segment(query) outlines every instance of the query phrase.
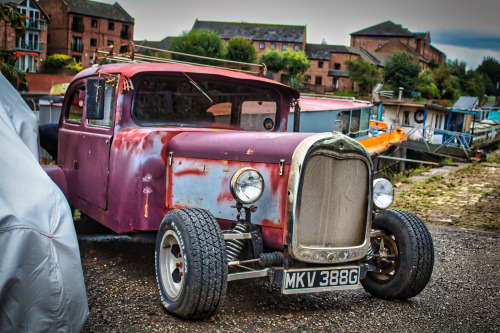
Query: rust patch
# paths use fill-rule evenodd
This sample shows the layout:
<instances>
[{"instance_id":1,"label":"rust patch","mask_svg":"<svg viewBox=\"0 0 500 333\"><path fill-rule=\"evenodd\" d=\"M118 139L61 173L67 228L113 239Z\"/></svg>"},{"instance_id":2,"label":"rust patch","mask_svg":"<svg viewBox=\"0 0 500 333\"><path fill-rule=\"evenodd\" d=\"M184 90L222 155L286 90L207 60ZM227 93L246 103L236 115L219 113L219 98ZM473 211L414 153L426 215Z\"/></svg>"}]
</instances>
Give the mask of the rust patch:
<instances>
[{"instance_id":1,"label":"rust patch","mask_svg":"<svg viewBox=\"0 0 500 333\"><path fill-rule=\"evenodd\" d=\"M219 195L217 199L217 203L219 204L227 202L234 202L235 200L230 191L229 190L225 192L224 192Z\"/></svg>"},{"instance_id":2,"label":"rust patch","mask_svg":"<svg viewBox=\"0 0 500 333\"><path fill-rule=\"evenodd\" d=\"M190 168L188 169L182 170L174 173L174 177L191 176L204 176L207 174L205 170L201 170L194 168Z\"/></svg>"}]
</instances>

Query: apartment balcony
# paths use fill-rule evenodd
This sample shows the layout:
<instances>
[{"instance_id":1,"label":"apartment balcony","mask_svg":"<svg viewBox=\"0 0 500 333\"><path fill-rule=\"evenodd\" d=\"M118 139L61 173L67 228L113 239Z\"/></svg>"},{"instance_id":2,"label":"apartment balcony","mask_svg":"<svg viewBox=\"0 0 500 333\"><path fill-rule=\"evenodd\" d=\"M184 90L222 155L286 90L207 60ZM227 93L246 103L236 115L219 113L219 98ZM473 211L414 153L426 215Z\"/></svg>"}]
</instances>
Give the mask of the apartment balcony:
<instances>
[{"instance_id":1,"label":"apartment balcony","mask_svg":"<svg viewBox=\"0 0 500 333\"><path fill-rule=\"evenodd\" d=\"M47 24L45 20L34 19L26 18L26 20L25 25L26 29L43 31L47 30Z\"/></svg>"},{"instance_id":2,"label":"apartment balcony","mask_svg":"<svg viewBox=\"0 0 500 333\"><path fill-rule=\"evenodd\" d=\"M130 40L131 36L131 35L130 31L126 31L122 30L120 35L122 39Z\"/></svg>"},{"instance_id":3,"label":"apartment balcony","mask_svg":"<svg viewBox=\"0 0 500 333\"><path fill-rule=\"evenodd\" d=\"M83 23L73 23L72 26L72 31L75 32L83 33L84 31L84 27Z\"/></svg>"},{"instance_id":4,"label":"apartment balcony","mask_svg":"<svg viewBox=\"0 0 500 333\"><path fill-rule=\"evenodd\" d=\"M46 43L37 42L27 43L27 42L23 40L24 41L18 41L16 44L16 49L20 51L30 51L40 53L42 53L46 51Z\"/></svg>"}]
</instances>

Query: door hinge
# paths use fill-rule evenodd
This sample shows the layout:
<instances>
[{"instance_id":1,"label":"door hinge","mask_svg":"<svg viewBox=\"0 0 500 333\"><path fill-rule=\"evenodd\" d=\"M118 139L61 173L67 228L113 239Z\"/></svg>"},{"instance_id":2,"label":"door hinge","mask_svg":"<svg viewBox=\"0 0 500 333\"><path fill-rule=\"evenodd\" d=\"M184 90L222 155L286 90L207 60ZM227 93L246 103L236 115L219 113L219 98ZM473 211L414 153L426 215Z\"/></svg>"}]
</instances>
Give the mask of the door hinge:
<instances>
[{"instance_id":1,"label":"door hinge","mask_svg":"<svg viewBox=\"0 0 500 333\"><path fill-rule=\"evenodd\" d=\"M169 160L168 165L171 166L173 162L173 152L169 152Z\"/></svg>"},{"instance_id":2,"label":"door hinge","mask_svg":"<svg viewBox=\"0 0 500 333\"><path fill-rule=\"evenodd\" d=\"M285 159L280 159L279 166L279 175L282 176L284 172L284 169Z\"/></svg>"}]
</instances>

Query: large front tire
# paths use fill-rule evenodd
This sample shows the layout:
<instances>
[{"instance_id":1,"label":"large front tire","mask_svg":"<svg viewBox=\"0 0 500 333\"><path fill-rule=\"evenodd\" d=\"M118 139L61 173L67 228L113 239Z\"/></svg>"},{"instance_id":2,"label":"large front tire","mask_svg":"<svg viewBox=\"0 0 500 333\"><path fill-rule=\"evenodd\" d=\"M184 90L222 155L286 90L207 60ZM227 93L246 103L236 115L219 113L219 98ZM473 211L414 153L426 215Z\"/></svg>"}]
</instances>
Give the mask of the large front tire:
<instances>
[{"instance_id":1,"label":"large front tire","mask_svg":"<svg viewBox=\"0 0 500 333\"><path fill-rule=\"evenodd\" d=\"M417 216L403 210L392 209L381 211L375 218L371 228L382 230L385 235L372 239L372 253L378 256L373 256L372 263L377 267L378 272L368 272L366 278L361 281L364 288L374 296L387 299L407 299L418 295L426 286L432 274L434 262L434 249L431 236L427 228Z\"/></svg>"},{"instance_id":2,"label":"large front tire","mask_svg":"<svg viewBox=\"0 0 500 333\"><path fill-rule=\"evenodd\" d=\"M225 245L218 222L208 211L200 209L181 209L169 212L162 221L158 232L155 251L156 275L162 303L169 312L186 319L200 319L212 316L216 311L226 292L228 271Z\"/></svg>"}]
</instances>

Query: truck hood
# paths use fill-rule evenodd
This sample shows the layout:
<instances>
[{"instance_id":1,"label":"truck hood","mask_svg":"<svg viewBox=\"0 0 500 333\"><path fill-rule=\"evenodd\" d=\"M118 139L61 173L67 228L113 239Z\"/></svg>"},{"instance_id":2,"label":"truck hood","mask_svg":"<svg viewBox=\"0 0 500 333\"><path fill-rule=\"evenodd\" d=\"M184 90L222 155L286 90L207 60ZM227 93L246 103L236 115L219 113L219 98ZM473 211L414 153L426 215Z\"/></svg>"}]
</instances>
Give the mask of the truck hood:
<instances>
[{"instance_id":1,"label":"truck hood","mask_svg":"<svg viewBox=\"0 0 500 333\"><path fill-rule=\"evenodd\" d=\"M177 135L168 143L167 152L173 152L174 156L179 157L219 160L225 160L240 161L262 163L279 163L281 159L285 159L285 164L290 164L294 152L297 146L306 138L316 134L312 133L244 132L239 131L235 132L185 132Z\"/></svg>"}]
</instances>

